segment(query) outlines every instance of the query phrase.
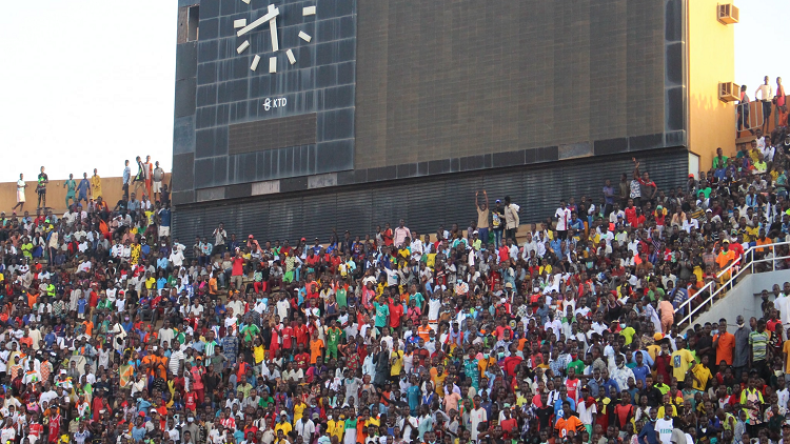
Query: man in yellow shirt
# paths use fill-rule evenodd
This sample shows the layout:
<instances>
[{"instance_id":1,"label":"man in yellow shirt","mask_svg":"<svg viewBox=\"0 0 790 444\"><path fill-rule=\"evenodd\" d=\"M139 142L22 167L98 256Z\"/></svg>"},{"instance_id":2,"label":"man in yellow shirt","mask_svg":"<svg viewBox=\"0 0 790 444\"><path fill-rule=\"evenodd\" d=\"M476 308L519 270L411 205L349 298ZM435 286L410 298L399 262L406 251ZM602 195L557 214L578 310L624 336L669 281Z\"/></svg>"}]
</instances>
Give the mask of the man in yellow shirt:
<instances>
[{"instance_id":1,"label":"man in yellow shirt","mask_svg":"<svg viewBox=\"0 0 790 444\"><path fill-rule=\"evenodd\" d=\"M305 409L306 409L307 405L305 402L300 399L298 399L296 403L295 403L293 407L294 413L294 423L298 422L301 418Z\"/></svg>"},{"instance_id":2,"label":"man in yellow shirt","mask_svg":"<svg viewBox=\"0 0 790 444\"><path fill-rule=\"evenodd\" d=\"M334 409L327 422L327 433L330 437L333 436L337 437L339 443L343 442L343 439L345 427L345 422L340 417L339 409Z\"/></svg>"},{"instance_id":3,"label":"man in yellow shirt","mask_svg":"<svg viewBox=\"0 0 790 444\"><path fill-rule=\"evenodd\" d=\"M292 425L288 421L288 417L287 412L284 410L280 412L280 421L276 424L274 428L275 434L282 430L284 436L288 436L293 429Z\"/></svg>"},{"instance_id":4,"label":"man in yellow shirt","mask_svg":"<svg viewBox=\"0 0 790 444\"><path fill-rule=\"evenodd\" d=\"M677 350L671 354L671 364L673 368L673 375L678 382L678 388L682 390L684 388L686 379L689 369L691 369L695 363L693 355L689 350L685 348L685 340L681 337L677 337L676 342Z\"/></svg>"},{"instance_id":5,"label":"man in yellow shirt","mask_svg":"<svg viewBox=\"0 0 790 444\"><path fill-rule=\"evenodd\" d=\"M91 178L91 184L92 188L91 193L93 199L96 200L103 196L102 195L101 179L97 172L96 167Z\"/></svg>"},{"instance_id":6,"label":"man in yellow shirt","mask_svg":"<svg viewBox=\"0 0 790 444\"><path fill-rule=\"evenodd\" d=\"M692 387L694 390L703 391L705 390L709 380L713 377L708 367L708 362L709 358L708 355L703 355L700 363L693 367L690 375L692 379Z\"/></svg>"},{"instance_id":7,"label":"man in yellow shirt","mask_svg":"<svg viewBox=\"0 0 790 444\"><path fill-rule=\"evenodd\" d=\"M435 391L439 397L444 397L444 383L447 377L447 373L444 372L444 365L437 365L439 366L430 369L431 380L435 388Z\"/></svg>"}]
</instances>

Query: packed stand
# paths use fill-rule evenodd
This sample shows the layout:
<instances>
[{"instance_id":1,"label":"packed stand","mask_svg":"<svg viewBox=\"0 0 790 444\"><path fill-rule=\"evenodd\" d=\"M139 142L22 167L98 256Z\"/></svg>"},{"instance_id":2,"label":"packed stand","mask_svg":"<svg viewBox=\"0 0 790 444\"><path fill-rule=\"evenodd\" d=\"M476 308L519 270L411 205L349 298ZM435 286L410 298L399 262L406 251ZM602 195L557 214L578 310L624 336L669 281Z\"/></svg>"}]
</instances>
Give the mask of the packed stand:
<instances>
[{"instance_id":1,"label":"packed stand","mask_svg":"<svg viewBox=\"0 0 790 444\"><path fill-rule=\"evenodd\" d=\"M790 282L766 294L762 318L722 320L716 325L697 325L682 335L676 321L688 299L692 307L704 297L697 291L730 265L745 261L744 251L755 246L755 259L787 256L786 248L765 246L786 239L788 229L787 160L790 138L778 131L729 158L719 152L710 170L677 189L662 189L638 162L614 185L607 180L598 196L566 199L546 222L524 226L520 218L535 217L507 196L498 201L482 191L467 203L473 221L465 230L454 224L431 235L410 230L403 221L377 228L373 234L333 233L327 239L267 240L265 234L230 234L222 224L187 245L170 236L171 213L165 184L146 183L154 168L138 159L138 174L124 169L125 196L110 209L91 185L61 217L44 208L31 215L2 217L2 291L0 369L3 385L1 442L204 443L326 444L483 443L666 444L776 442L789 436L786 376L790 345L782 333L789 319ZM787 269L786 259L761 263Z\"/></svg>"}]
</instances>

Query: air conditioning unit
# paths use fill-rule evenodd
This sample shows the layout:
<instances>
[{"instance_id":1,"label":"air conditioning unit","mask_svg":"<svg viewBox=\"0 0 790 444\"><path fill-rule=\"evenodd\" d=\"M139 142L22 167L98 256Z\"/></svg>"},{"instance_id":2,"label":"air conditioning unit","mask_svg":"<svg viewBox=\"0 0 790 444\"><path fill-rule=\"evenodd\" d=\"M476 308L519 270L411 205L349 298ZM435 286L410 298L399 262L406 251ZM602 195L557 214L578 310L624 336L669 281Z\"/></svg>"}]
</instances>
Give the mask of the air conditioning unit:
<instances>
[{"instance_id":1,"label":"air conditioning unit","mask_svg":"<svg viewBox=\"0 0 790 444\"><path fill-rule=\"evenodd\" d=\"M739 94L740 92L740 86L732 82L720 82L718 85L718 92L719 100L726 102L731 102L740 100Z\"/></svg>"},{"instance_id":2,"label":"air conditioning unit","mask_svg":"<svg viewBox=\"0 0 790 444\"><path fill-rule=\"evenodd\" d=\"M717 18L721 23L726 24L733 24L739 22L739 9L732 4L717 4Z\"/></svg>"}]
</instances>

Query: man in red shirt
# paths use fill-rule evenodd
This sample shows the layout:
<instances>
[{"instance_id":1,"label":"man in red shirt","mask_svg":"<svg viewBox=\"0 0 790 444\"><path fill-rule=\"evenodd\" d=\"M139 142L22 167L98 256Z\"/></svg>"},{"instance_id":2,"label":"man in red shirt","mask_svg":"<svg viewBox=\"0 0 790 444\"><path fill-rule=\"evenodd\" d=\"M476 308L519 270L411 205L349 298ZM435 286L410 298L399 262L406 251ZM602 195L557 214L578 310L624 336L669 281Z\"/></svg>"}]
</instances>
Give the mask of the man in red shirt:
<instances>
[{"instance_id":1,"label":"man in red shirt","mask_svg":"<svg viewBox=\"0 0 790 444\"><path fill-rule=\"evenodd\" d=\"M627 205L626 209L624 210L626 218L627 223L633 227L636 227L637 219L637 215L636 208L634 205L633 199L629 199Z\"/></svg>"},{"instance_id":2,"label":"man in red shirt","mask_svg":"<svg viewBox=\"0 0 790 444\"><path fill-rule=\"evenodd\" d=\"M294 361L297 367L298 368L304 371L306 370L310 362L310 354L305 351L305 347L300 342L298 345L298 353L294 357Z\"/></svg>"},{"instance_id":3,"label":"man in red shirt","mask_svg":"<svg viewBox=\"0 0 790 444\"><path fill-rule=\"evenodd\" d=\"M401 323L401 319L403 315L403 304L396 298L391 298L389 301L389 322L391 329L395 330L399 328Z\"/></svg>"}]
</instances>

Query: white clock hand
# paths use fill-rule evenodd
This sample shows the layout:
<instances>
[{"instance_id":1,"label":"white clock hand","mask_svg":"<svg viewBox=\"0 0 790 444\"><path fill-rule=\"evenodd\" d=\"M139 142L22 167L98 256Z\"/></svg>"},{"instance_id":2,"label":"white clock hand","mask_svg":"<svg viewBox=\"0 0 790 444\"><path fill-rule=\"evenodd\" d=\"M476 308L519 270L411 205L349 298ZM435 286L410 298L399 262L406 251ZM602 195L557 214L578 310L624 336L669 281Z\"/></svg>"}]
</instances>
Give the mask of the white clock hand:
<instances>
[{"instance_id":1,"label":"white clock hand","mask_svg":"<svg viewBox=\"0 0 790 444\"><path fill-rule=\"evenodd\" d=\"M276 16L269 21L271 38L272 42L273 51L275 52L279 51L279 45L277 31L276 20ZM274 5L269 5L268 10L269 14L273 13L276 9Z\"/></svg>"},{"instance_id":2,"label":"white clock hand","mask_svg":"<svg viewBox=\"0 0 790 444\"><path fill-rule=\"evenodd\" d=\"M241 29L237 32L237 36L240 37L244 35L253 30L259 26L271 20L279 15L279 9L275 8L267 13L267 14Z\"/></svg>"}]
</instances>

